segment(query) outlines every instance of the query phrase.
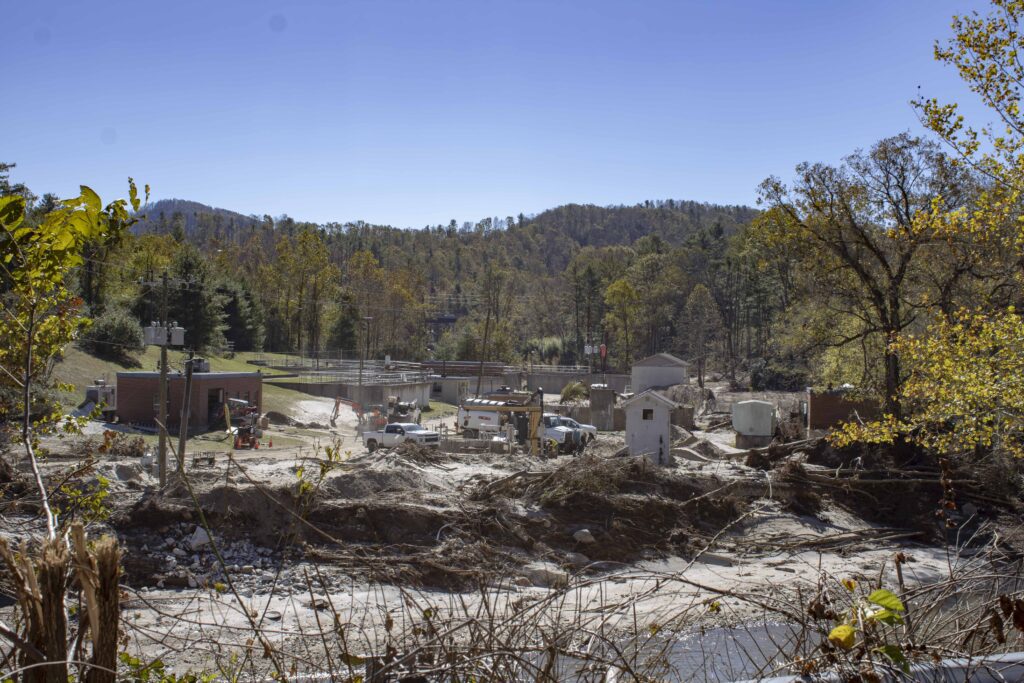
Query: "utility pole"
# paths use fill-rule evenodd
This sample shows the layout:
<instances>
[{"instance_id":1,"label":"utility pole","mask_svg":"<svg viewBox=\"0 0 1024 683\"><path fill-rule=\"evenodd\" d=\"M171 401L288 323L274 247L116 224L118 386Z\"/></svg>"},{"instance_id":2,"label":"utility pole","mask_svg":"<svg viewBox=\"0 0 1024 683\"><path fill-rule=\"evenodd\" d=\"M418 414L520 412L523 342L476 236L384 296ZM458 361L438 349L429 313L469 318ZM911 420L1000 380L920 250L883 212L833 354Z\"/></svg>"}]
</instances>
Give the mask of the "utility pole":
<instances>
[{"instance_id":1,"label":"utility pole","mask_svg":"<svg viewBox=\"0 0 1024 683\"><path fill-rule=\"evenodd\" d=\"M194 360L193 359L194 354L190 350L189 357L185 362L185 385L180 424L178 450L177 448L178 463L177 470L179 474L184 474L185 450L188 432L188 425L190 413L190 403Z\"/></svg>"},{"instance_id":2,"label":"utility pole","mask_svg":"<svg viewBox=\"0 0 1024 683\"><path fill-rule=\"evenodd\" d=\"M163 342L160 346L159 416L160 427L159 434L158 465L160 486L165 488L167 481L167 434L166 430L167 420L168 376L167 348L171 341L171 332L168 317L168 275L165 270L162 277L161 318L160 322L164 335Z\"/></svg>"},{"instance_id":3,"label":"utility pole","mask_svg":"<svg viewBox=\"0 0 1024 683\"><path fill-rule=\"evenodd\" d=\"M146 328L146 344L160 346L160 367L157 418L162 427L158 435L158 469L161 488L167 484L167 461L168 435L166 430L168 411L168 345L183 345L183 330L172 325L169 319L168 309L169 287L171 283L166 270L159 281L147 281L139 280L139 284L154 288L160 286L160 322L153 321L152 325Z\"/></svg>"}]
</instances>

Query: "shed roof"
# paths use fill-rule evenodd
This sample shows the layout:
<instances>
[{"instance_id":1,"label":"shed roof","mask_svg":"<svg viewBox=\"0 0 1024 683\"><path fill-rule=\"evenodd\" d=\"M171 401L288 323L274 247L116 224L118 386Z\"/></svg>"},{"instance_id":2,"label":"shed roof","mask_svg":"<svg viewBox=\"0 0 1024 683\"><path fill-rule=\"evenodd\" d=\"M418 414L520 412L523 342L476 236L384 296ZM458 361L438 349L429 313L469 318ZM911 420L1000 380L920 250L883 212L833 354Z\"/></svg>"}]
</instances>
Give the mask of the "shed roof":
<instances>
[{"instance_id":1,"label":"shed roof","mask_svg":"<svg viewBox=\"0 0 1024 683\"><path fill-rule=\"evenodd\" d=\"M654 401L663 405L670 410L676 409L680 405L671 400L659 392L652 389L648 389L622 402L621 406L625 408L635 403Z\"/></svg>"},{"instance_id":2,"label":"shed roof","mask_svg":"<svg viewBox=\"0 0 1024 683\"><path fill-rule=\"evenodd\" d=\"M669 353L658 353L643 359L634 363L633 366L652 367L687 367L687 362Z\"/></svg>"}]
</instances>

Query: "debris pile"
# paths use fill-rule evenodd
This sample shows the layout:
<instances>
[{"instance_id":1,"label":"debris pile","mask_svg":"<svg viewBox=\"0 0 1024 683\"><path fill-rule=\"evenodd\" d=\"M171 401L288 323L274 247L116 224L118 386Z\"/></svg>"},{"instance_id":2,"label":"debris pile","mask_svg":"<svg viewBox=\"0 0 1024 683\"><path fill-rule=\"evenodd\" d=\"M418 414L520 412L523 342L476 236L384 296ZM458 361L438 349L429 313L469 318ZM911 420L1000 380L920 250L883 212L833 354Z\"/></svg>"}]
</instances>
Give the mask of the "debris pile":
<instances>
[{"instance_id":1,"label":"debris pile","mask_svg":"<svg viewBox=\"0 0 1024 683\"><path fill-rule=\"evenodd\" d=\"M922 529L934 534L936 501L944 495L939 464L922 453L889 455L872 451L836 450L820 439L744 451L723 447L711 433L674 430L675 464L663 467L623 454L619 436L603 438L582 456L541 460L521 454L457 453L412 443L331 463L316 460L290 463L251 460L243 477L212 470L190 472L190 483L231 572L240 572L242 585L257 592L270 580L299 580L301 563L315 561L345 576L392 583L461 590L502 577L522 585L560 585L571 572L599 572L644 559L696 556L710 545L752 548L754 544L734 540L756 527L757 509L827 527L830 518L856 518L878 530L836 537L835 542L860 542L881 532L919 538ZM220 581L220 571L187 488L179 482L160 492L148 490L129 511L111 521L128 544L144 551L129 553L128 582L143 586L202 585ZM150 475L126 461L111 464L121 487L149 482ZM984 484L960 470L950 470L959 495L979 495ZM783 548L787 540L782 538L756 544L762 553ZM804 543L825 543L815 535Z\"/></svg>"},{"instance_id":2,"label":"debris pile","mask_svg":"<svg viewBox=\"0 0 1024 683\"><path fill-rule=\"evenodd\" d=\"M497 576L512 576L551 583L550 566L525 577L523 567L534 561L553 563L557 572L603 569L605 562L628 562L654 555L686 554L742 514L747 504L719 477L654 466L643 458L587 456L550 461L495 455L485 457L451 454L411 444L384 453L354 458L330 470L311 494L300 494L298 482L269 486L208 481L196 495L230 565L265 570L265 555L253 554L253 546L273 546L377 579L453 588L467 587ZM150 583L147 572L168 586L217 581L218 571L185 487L179 485L143 497L130 513L113 521L130 544L144 549L128 572L128 581Z\"/></svg>"},{"instance_id":3,"label":"debris pile","mask_svg":"<svg viewBox=\"0 0 1024 683\"><path fill-rule=\"evenodd\" d=\"M583 548L590 559L600 561L629 562L654 553L687 555L695 550L694 541L709 536L741 515L746 503L729 492L729 486L716 476L685 474L675 469L655 466L641 456L611 459L583 457L565 463L543 478L521 485L518 496L523 503L538 506L542 515L529 516L527 528L553 547L573 551Z\"/></svg>"}]
</instances>

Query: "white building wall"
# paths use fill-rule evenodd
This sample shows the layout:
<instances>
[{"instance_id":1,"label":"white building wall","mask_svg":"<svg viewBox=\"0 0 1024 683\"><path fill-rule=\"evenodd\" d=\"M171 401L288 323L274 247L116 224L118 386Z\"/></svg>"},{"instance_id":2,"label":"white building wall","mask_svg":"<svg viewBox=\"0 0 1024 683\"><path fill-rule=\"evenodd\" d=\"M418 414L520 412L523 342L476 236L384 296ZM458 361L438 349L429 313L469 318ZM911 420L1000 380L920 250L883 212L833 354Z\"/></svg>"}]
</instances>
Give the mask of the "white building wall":
<instances>
[{"instance_id":1,"label":"white building wall","mask_svg":"<svg viewBox=\"0 0 1024 683\"><path fill-rule=\"evenodd\" d=\"M402 401L410 401L415 399L421 408L429 403L431 385L428 381L416 384L410 385L408 389L404 388L397 392Z\"/></svg>"},{"instance_id":2,"label":"white building wall","mask_svg":"<svg viewBox=\"0 0 1024 683\"><path fill-rule=\"evenodd\" d=\"M458 404L467 398L475 396L478 382L477 377L461 377L450 376L446 377L431 377L431 394L436 398L447 403ZM502 377L483 377L480 382L480 392L485 393L495 391L505 384ZM434 384L441 384L441 390L439 394L433 391Z\"/></svg>"},{"instance_id":3,"label":"white building wall","mask_svg":"<svg viewBox=\"0 0 1024 683\"><path fill-rule=\"evenodd\" d=\"M671 447L671 419L670 412L665 406L655 402L640 401L626 406L626 441L631 455L644 455L654 463L665 464L669 462ZM653 409L653 420L643 420L643 409ZM659 463L659 450L662 458Z\"/></svg>"},{"instance_id":4,"label":"white building wall","mask_svg":"<svg viewBox=\"0 0 1024 683\"><path fill-rule=\"evenodd\" d=\"M684 367L653 366L633 366L631 374L631 391L636 394L653 387L661 387L689 383L688 370Z\"/></svg>"},{"instance_id":5,"label":"white building wall","mask_svg":"<svg viewBox=\"0 0 1024 683\"><path fill-rule=\"evenodd\" d=\"M441 389L439 394L435 394L432 387L431 394L441 401L452 404L460 404L469 394L469 389L470 383L468 379L457 377L446 377L442 378L431 378L432 385L436 384L440 385Z\"/></svg>"}]
</instances>

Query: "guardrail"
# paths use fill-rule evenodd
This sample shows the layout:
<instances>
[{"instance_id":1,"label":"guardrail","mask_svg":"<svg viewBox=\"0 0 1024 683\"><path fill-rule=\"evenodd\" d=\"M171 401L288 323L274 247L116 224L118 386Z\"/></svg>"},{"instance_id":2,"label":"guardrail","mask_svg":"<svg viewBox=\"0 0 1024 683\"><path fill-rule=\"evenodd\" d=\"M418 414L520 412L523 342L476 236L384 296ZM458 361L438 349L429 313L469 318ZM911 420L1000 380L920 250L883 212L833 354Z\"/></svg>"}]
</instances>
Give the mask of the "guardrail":
<instances>
[{"instance_id":1,"label":"guardrail","mask_svg":"<svg viewBox=\"0 0 1024 683\"><path fill-rule=\"evenodd\" d=\"M915 683L1001 683L1024 680L1024 653L1006 653L973 658L951 658L932 663L910 665L908 672L892 668L884 669L879 678L884 681ZM813 679L803 676L793 675L756 679L762 683L802 683L812 680L824 683L840 683L848 678L835 673L816 674ZM755 683L751 680L741 683Z\"/></svg>"},{"instance_id":2,"label":"guardrail","mask_svg":"<svg viewBox=\"0 0 1024 683\"><path fill-rule=\"evenodd\" d=\"M521 372L540 373L573 374L591 374L591 370L588 366L570 365L544 366L546 365L535 365L518 370Z\"/></svg>"},{"instance_id":3,"label":"guardrail","mask_svg":"<svg viewBox=\"0 0 1024 683\"><path fill-rule=\"evenodd\" d=\"M430 360L421 362L405 361L393 361L386 363L377 359L363 361L364 371L418 373L422 375L435 374L476 376L481 373L485 376L501 376L507 373L551 373L577 375L594 373L593 367L578 365L505 365L499 362L491 361L480 362L471 360L453 361ZM318 372L339 371L343 372L358 371L360 360L348 358L313 357L290 354L258 353L249 362L255 365L285 369L302 368Z\"/></svg>"}]
</instances>

